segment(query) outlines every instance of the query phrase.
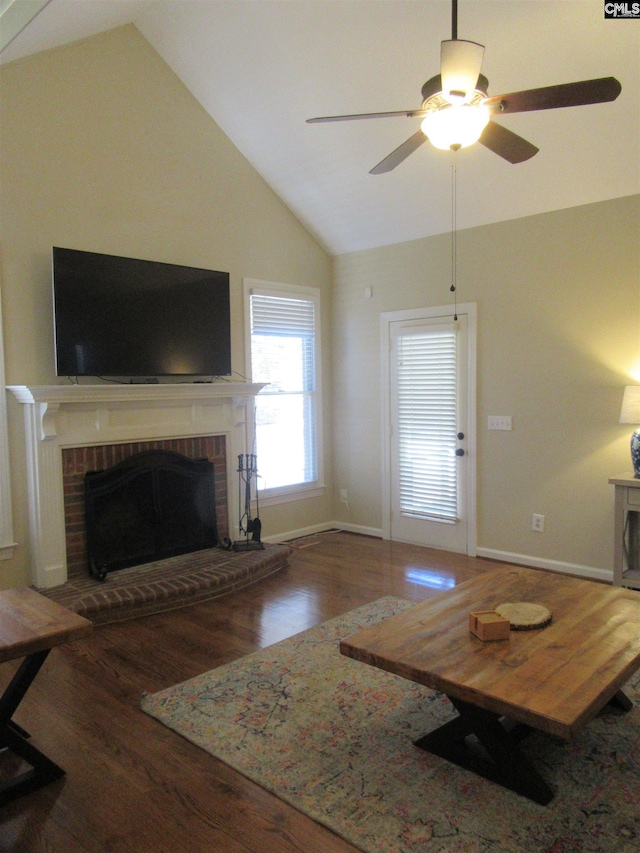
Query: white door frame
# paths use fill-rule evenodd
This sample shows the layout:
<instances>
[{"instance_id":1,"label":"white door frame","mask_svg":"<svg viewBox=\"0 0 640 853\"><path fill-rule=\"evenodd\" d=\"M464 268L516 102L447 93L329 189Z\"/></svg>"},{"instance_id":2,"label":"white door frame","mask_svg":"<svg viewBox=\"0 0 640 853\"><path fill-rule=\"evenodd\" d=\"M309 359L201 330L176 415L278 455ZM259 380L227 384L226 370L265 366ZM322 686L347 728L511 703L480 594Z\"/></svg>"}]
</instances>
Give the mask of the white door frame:
<instances>
[{"instance_id":1,"label":"white door frame","mask_svg":"<svg viewBox=\"0 0 640 853\"><path fill-rule=\"evenodd\" d=\"M385 312L380 315L381 379L382 471L382 539L391 539L391 484L390 441L391 437L390 366L390 326L392 322L454 316L453 305ZM477 537L476 489L476 358L477 336L477 312L476 303L465 303L457 306L457 315L467 315L467 396L466 403L468 416L465 446L467 468L466 487L467 531L467 555L476 557Z\"/></svg>"}]
</instances>

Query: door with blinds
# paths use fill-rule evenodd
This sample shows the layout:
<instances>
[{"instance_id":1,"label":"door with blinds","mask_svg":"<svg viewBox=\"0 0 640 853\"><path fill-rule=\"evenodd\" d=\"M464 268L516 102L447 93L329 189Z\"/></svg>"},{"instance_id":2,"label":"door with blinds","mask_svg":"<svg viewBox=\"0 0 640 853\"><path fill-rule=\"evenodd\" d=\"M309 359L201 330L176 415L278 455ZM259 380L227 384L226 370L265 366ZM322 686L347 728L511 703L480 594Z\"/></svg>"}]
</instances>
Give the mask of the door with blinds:
<instances>
[{"instance_id":1,"label":"door with blinds","mask_svg":"<svg viewBox=\"0 0 640 853\"><path fill-rule=\"evenodd\" d=\"M475 381L469 347L469 312L460 307L455 317L436 308L419 317L420 312L411 312L394 320L391 314L387 327L388 387L388 415L389 535L391 539L415 543L462 553L475 553L475 523L470 537L470 518L475 519L474 478L469 471L475 432L469 398L474 398Z\"/></svg>"}]
</instances>

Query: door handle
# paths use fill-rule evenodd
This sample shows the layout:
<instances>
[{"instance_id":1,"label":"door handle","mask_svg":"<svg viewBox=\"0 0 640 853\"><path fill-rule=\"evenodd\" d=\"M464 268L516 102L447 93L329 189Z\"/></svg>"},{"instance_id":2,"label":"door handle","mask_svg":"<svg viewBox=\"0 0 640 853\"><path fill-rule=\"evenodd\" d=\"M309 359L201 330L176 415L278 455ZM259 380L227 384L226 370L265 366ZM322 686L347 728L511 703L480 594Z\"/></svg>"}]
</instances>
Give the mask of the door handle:
<instances>
[{"instance_id":1,"label":"door handle","mask_svg":"<svg viewBox=\"0 0 640 853\"><path fill-rule=\"evenodd\" d=\"M462 440L465 438L465 434L463 432L459 432L457 435L458 440Z\"/></svg>"},{"instance_id":2,"label":"door handle","mask_svg":"<svg viewBox=\"0 0 640 853\"><path fill-rule=\"evenodd\" d=\"M462 457L466 454L465 453L464 449L460 448L459 448L455 450L455 455L459 457Z\"/></svg>"}]
</instances>

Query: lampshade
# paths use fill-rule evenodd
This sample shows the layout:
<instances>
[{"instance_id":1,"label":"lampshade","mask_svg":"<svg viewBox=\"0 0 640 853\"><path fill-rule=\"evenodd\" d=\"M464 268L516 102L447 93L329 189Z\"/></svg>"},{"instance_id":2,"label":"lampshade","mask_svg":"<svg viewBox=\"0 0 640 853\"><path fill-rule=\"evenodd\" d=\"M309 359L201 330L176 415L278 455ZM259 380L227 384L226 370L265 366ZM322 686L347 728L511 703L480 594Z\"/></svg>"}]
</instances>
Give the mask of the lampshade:
<instances>
[{"instance_id":1,"label":"lampshade","mask_svg":"<svg viewBox=\"0 0 640 853\"><path fill-rule=\"evenodd\" d=\"M620 423L631 424L640 424L640 385L635 386L625 386L620 416Z\"/></svg>"},{"instance_id":2,"label":"lampshade","mask_svg":"<svg viewBox=\"0 0 640 853\"><path fill-rule=\"evenodd\" d=\"M447 104L428 113L423 120L421 128L434 147L445 150L463 148L472 144L478 140L489 120L489 110L482 105L463 104Z\"/></svg>"}]
</instances>

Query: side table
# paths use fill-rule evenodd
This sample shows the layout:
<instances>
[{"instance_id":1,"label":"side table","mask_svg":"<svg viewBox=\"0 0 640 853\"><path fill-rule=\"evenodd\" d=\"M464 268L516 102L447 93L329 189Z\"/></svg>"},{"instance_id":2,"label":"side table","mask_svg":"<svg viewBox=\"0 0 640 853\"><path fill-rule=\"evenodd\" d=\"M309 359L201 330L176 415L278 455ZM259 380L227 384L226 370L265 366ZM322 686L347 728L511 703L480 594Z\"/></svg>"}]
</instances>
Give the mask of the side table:
<instances>
[{"instance_id":1,"label":"side table","mask_svg":"<svg viewBox=\"0 0 640 853\"><path fill-rule=\"evenodd\" d=\"M614 545L614 574L613 581L614 585L636 589L640 589L640 556L638 550L638 540L640 517L640 479L636 479L632 473L626 473L615 477L609 478L608 483L615 486Z\"/></svg>"},{"instance_id":2,"label":"side table","mask_svg":"<svg viewBox=\"0 0 640 853\"><path fill-rule=\"evenodd\" d=\"M41 787L64 775L64 771L29 742L29 734L11 719L47 657L51 648L87 635L92 629L91 622L28 588L22 588L0 591L0 663L23 657L24 659L0 699L0 750L10 750L33 768L0 783L0 806Z\"/></svg>"}]
</instances>

